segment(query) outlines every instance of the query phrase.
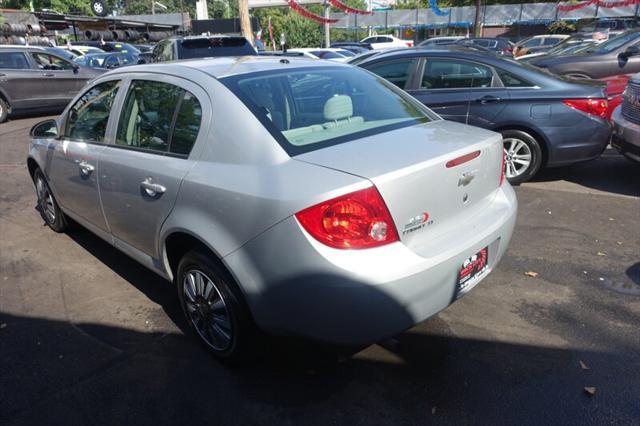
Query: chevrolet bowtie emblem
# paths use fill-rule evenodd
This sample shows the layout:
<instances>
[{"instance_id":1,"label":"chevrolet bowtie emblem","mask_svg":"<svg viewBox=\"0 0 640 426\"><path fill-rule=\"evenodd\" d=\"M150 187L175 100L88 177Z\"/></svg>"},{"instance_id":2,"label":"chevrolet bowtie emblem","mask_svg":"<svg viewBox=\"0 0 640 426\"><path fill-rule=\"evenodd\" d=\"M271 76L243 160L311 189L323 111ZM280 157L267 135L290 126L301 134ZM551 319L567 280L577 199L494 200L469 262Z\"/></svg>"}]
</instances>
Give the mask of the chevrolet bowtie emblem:
<instances>
[{"instance_id":1,"label":"chevrolet bowtie emblem","mask_svg":"<svg viewBox=\"0 0 640 426\"><path fill-rule=\"evenodd\" d=\"M466 186L471 183L475 176L475 172L464 172L460 177L458 181L458 186Z\"/></svg>"}]
</instances>

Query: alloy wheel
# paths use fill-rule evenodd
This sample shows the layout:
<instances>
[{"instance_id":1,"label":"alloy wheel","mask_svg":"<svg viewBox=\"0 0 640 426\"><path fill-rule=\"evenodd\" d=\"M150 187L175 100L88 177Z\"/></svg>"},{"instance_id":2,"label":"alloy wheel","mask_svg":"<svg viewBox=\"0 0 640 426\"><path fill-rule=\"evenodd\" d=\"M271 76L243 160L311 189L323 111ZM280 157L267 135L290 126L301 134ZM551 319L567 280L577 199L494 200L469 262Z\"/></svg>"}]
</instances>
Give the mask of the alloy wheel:
<instances>
[{"instance_id":1,"label":"alloy wheel","mask_svg":"<svg viewBox=\"0 0 640 426\"><path fill-rule=\"evenodd\" d=\"M506 177L510 179L520 176L528 170L532 163L532 153L531 149L527 143L520 139L514 138L505 138L504 141L505 167L505 171Z\"/></svg>"},{"instance_id":2,"label":"alloy wheel","mask_svg":"<svg viewBox=\"0 0 640 426\"><path fill-rule=\"evenodd\" d=\"M56 217L55 206L53 198L48 186L41 175L36 178L36 189L38 200L38 204L48 223L51 224L55 223Z\"/></svg>"},{"instance_id":3,"label":"alloy wheel","mask_svg":"<svg viewBox=\"0 0 640 426\"><path fill-rule=\"evenodd\" d=\"M192 269L186 272L182 287L187 314L190 320L200 337L216 351L225 351L231 346L233 338L233 329L230 312L223 296L213 281L203 271Z\"/></svg>"}]
</instances>

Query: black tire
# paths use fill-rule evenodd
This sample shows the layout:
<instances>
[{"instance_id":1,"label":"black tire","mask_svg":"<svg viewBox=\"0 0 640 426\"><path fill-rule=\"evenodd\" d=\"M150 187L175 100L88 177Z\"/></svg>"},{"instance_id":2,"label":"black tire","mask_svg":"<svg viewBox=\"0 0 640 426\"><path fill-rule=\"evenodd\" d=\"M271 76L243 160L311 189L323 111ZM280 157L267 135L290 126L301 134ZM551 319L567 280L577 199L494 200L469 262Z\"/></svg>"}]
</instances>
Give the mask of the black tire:
<instances>
[{"instance_id":1,"label":"black tire","mask_svg":"<svg viewBox=\"0 0 640 426\"><path fill-rule=\"evenodd\" d=\"M197 338L214 357L229 364L238 364L249 359L251 352L250 348L257 337L257 332L242 295L231 276L219 264L212 260L212 255L196 250L187 253L179 262L175 281L181 306L190 329ZM190 286L188 276L192 276L202 273L203 281L207 278L214 287L209 293L209 299L205 288L200 294L188 291L186 287L194 288ZM230 336L228 343L223 337L225 331ZM224 323L223 318L228 324L228 328ZM223 307L219 307L221 299Z\"/></svg>"},{"instance_id":2,"label":"black tire","mask_svg":"<svg viewBox=\"0 0 640 426\"><path fill-rule=\"evenodd\" d=\"M520 130L502 130L501 133L504 141L505 157L506 176L510 184L517 185L529 180L538 172L542 165L543 156L541 147L538 141L527 132ZM516 169L525 165L516 162L515 154L519 152L528 153L530 153L530 161L527 167L523 169ZM515 146L511 144L520 147L517 151L510 153L506 150ZM523 142L527 147L521 147L517 142ZM521 157L520 160L523 161L525 157Z\"/></svg>"},{"instance_id":3,"label":"black tire","mask_svg":"<svg viewBox=\"0 0 640 426\"><path fill-rule=\"evenodd\" d=\"M92 0L91 3L91 9L94 15L97 16L102 17L106 16L109 12L106 4L104 0Z\"/></svg>"},{"instance_id":4,"label":"black tire","mask_svg":"<svg viewBox=\"0 0 640 426\"><path fill-rule=\"evenodd\" d=\"M65 232L68 227L68 221L58 204L54 196L42 171L38 168L34 173L33 180L36 192L38 203L38 209L42 218L49 227L54 231L60 233Z\"/></svg>"},{"instance_id":5,"label":"black tire","mask_svg":"<svg viewBox=\"0 0 640 426\"><path fill-rule=\"evenodd\" d=\"M0 123L2 123L6 121L8 117L9 108L8 104L4 99L0 98Z\"/></svg>"}]
</instances>

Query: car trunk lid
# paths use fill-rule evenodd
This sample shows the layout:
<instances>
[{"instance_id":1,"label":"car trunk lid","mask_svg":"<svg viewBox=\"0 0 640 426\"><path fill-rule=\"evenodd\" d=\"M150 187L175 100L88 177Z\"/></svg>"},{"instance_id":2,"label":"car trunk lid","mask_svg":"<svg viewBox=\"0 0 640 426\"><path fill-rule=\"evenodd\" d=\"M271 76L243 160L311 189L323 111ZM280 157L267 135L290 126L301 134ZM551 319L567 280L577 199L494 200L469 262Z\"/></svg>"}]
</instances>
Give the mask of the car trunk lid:
<instances>
[{"instance_id":1,"label":"car trunk lid","mask_svg":"<svg viewBox=\"0 0 640 426\"><path fill-rule=\"evenodd\" d=\"M416 249L432 238L438 237L448 232L459 232L461 221L471 220L489 205L496 194L500 183L500 169L503 153L501 136L493 132L448 121L440 120L400 129L317 150L293 157L297 160L345 172L370 180L379 190L391 214L402 242L409 247Z\"/></svg>"}]
</instances>

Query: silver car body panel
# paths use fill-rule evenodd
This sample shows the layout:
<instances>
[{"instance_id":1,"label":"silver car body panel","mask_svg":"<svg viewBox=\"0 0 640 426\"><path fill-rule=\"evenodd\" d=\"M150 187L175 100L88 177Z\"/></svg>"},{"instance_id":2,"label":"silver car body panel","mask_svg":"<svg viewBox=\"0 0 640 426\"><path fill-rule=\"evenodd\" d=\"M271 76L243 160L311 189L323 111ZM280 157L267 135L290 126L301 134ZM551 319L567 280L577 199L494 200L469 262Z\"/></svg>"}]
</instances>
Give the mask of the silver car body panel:
<instances>
[{"instance_id":1,"label":"silver car body panel","mask_svg":"<svg viewBox=\"0 0 640 426\"><path fill-rule=\"evenodd\" d=\"M164 243L177 232L194 236L215 253L236 280L259 326L269 331L306 336L338 343L369 342L402 330L442 310L460 296L456 291L457 275L464 260L488 246L490 267L472 285L486 277L503 255L513 231L517 208L515 195L508 183L498 186L502 142L496 133L440 120L395 130L290 157L246 106L215 77L289 67L349 66L295 58L279 59L254 57L188 61L131 67L110 72L91 84L119 77L123 82L111 114L105 144L95 144L97 158L95 194L77 196L96 199L103 217L87 216L68 207L80 201L67 201L47 163L56 160L51 153L62 148L64 141L33 139L29 156L43 169L64 212L164 278L173 279ZM130 79L161 79L182 86L196 95L202 107L204 120L189 158L171 158L115 147L113 138ZM294 213L326 200L376 184L396 224L401 241L377 248L362 250L338 250L322 245L303 230ZM140 189L141 179L150 177L168 188L158 199L148 200ZM403 234L404 226L412 216L428 211L434 223L416 232ZM462 165L448 168L445 162L477 150L482 154ZM61 130L68 107L58 121Z\"/></svg>"}]
</instances>

